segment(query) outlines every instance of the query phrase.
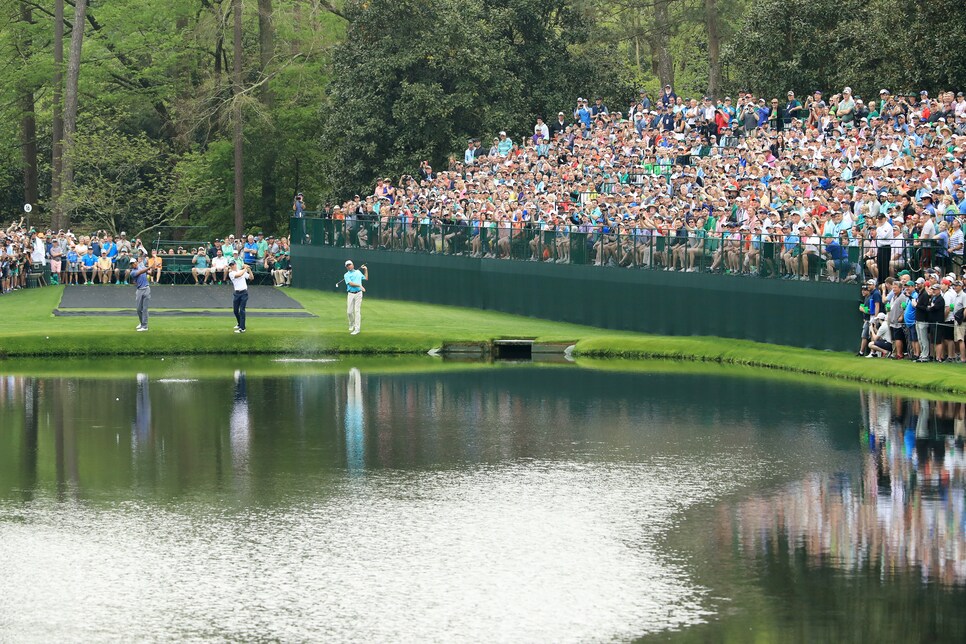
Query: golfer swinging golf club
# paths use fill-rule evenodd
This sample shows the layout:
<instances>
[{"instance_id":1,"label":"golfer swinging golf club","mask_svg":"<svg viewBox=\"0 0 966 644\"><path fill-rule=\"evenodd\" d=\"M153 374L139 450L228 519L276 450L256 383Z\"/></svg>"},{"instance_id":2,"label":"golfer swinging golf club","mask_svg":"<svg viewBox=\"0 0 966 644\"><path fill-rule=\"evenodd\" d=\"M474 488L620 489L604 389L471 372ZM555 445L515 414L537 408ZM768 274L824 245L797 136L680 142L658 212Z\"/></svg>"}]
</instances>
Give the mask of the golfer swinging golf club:
<instances>
[{"instance_id":1,"label":"golfer swinging golf club","mask_svg":"<svg viewBox=\"0 0 966 644\"><path fill-rule=\"evenodd\" d=\"M346 272L344 276L344 280L347 291L347 311L350 335L355 335L359 334L361 327L361 309L362 299L365 289L362 282L369 279L366 265L361 265L361 271L355 269L352 261L348 259L345 263Z\"/></svg>"}]
</instances>

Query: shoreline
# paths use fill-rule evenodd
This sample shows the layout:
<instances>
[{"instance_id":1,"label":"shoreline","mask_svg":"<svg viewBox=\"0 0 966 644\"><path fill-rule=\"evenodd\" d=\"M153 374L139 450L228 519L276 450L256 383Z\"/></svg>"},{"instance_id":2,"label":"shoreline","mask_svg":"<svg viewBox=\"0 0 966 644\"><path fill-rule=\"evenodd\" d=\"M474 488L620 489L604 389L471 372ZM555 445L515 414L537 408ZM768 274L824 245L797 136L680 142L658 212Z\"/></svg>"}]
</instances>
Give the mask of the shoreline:
<instances>
[{"instance_id":1,"label":"shoreline","mask_svg":"<svg viewBox=\"0 0 966 644\"><path fill-rule=\"evenodd\" d=\"M292 289L286 291L319 319L252 318L249 334L231 334L224 318L160 317L152 320L149 333L134 333L133 317L92 317L58 318L51 314L61 297L57 286L0 298L0 374L16 360L31 358L108 358L224 356L227 362L240 357L383 356L387 357L424 355L444 344L477 343L509 338L531 338L540 342L575 344L574 358L601 361L652 363L656 361L736 366L865 384L945 394L966 394L966 364L918 364L881 359L863 359L847 353L815 350L714 337L662 336L614 331L488 311L376 299L366 304L362 334L350 337L344 327L344 299L340 294ZM92 360L91 371L97 371L97 360Z\"/></svg>"}]
</instances>

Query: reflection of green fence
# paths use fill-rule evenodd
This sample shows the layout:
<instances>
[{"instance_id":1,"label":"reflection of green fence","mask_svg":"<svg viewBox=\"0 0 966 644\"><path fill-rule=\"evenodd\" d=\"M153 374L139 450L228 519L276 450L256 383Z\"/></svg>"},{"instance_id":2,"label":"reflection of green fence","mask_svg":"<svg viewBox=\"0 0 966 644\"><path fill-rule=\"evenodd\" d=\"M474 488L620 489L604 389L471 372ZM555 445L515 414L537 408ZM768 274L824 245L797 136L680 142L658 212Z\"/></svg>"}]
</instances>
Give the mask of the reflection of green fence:
<instances>
[{"instance_id":1,"label":"reflection of green fence","mask_svg":"<svg viewBox=\"0 0 966 644\"><path fill-rule=\"evenodd\" d=\"M593 266L602 240L593 233L571 233L567 253L559 240L545 231L482 229L477 236L464 227L447 227L386 221L348 222L317 220L292 220L293 282L298 287L330 290L342 276L345 259L368 264L372 277L369 296L475 307L609 328L675 335L706 335L837 350L852 349L862 322L857 309L858 297L855 287L819 282L743 279L731 276L660 270L653 265L631 264L631 270ZM643 246L649 253L674 253L669 241L658 239ZM362 229L366 245L357 244ZM529 261L499 261L497 257Z\"/></svg>"}]
</instances>

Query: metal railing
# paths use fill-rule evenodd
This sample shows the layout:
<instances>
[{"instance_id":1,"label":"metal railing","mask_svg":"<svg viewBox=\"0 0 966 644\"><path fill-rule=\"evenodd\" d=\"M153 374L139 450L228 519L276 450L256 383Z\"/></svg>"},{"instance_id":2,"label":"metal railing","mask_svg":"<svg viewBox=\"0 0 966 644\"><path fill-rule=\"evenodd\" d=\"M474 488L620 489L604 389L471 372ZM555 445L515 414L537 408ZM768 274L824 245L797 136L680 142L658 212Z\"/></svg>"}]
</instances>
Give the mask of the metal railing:
<instances>
[{"instance_id":1,"label":"metal railing","mask_svg":"<svg viewBox=\"0 0 966 644\"><path fill-rule=\"evenodd\" d=\"M829 238L815 236L791 237L750 232L720 233L693 230L667 235L642 227L614 231L599 227L547 227L507 222L468 222L457 225L389 217L369 219L334 219L292 218L290 235L293 245L330 246L551 263L694 272L707 272L778 279L821 280L849 282L889 276L907 270L915 278L927 268L938 267L947 271L961 268L963 255L953 258L933 240L910 238L893 240L881 253L876 239L856 239L843 246Z\"/></svg>"}]
</instances>

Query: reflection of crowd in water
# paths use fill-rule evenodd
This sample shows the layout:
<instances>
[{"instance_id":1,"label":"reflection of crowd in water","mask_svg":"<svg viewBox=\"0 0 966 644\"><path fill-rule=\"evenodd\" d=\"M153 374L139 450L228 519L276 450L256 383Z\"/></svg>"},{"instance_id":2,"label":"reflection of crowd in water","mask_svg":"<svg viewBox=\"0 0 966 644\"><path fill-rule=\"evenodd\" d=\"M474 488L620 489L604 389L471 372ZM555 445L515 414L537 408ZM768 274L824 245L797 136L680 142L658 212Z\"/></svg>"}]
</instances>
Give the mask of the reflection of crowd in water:
<instances>
[{"instance_id":1,"label":"reflection of crowd in water","mask_svg":"<svg viewBox=\"0 0 966 644\"><path fill-rule=\"evenodd\" d=\"M782 536L788 539L790 551L804 551L810 562L827 564L851 571L877 567L886 574L916 569L925 581L951 585L966 583L966 461L963 450L966 439L966 403L903 399L874 393L863 393L863 440L868 443L860 482L844 472L836 475L814 474L772 496L740 503L735 521L740 545L750 555L775 549Z\"/></svg>"}]
</instances>

